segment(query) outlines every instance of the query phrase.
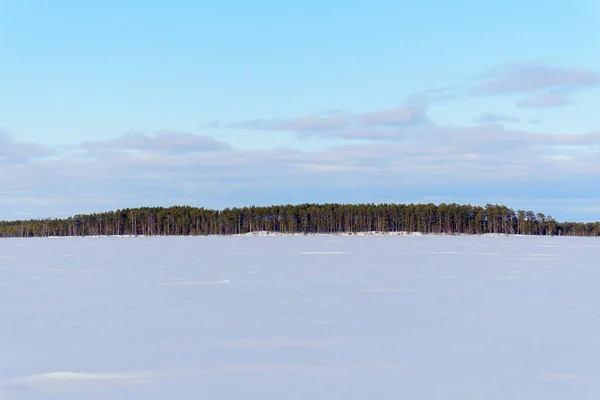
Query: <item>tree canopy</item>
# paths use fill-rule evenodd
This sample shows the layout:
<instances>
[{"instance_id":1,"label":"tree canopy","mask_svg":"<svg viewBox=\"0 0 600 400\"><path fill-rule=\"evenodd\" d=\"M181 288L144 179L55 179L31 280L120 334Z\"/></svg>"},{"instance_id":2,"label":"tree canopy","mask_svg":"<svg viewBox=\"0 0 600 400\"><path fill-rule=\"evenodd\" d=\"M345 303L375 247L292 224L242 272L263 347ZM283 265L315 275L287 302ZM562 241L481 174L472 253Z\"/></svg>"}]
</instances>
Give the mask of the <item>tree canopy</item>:
<instances>
[{"instance_id":1,"label":"tree canopy","mask_svg":"<svg viewBox=\"0 0 600 400\"><path fill-rule=\"evenodd\" d=\"M385 232L418 232L426 234L504 234L596 236L600 235L600 222L559 222L544 214L521 210L515 211L505 206L488 204L484 206L445 204L308 204L234 208L215 210L186 206L129 208L120 210L74 216L62 219L47 219L0 221L0 237L84 236L95 235L225 235L264 231L287 233L340 233L378 231Z\"/></svg>"}]
</instances>

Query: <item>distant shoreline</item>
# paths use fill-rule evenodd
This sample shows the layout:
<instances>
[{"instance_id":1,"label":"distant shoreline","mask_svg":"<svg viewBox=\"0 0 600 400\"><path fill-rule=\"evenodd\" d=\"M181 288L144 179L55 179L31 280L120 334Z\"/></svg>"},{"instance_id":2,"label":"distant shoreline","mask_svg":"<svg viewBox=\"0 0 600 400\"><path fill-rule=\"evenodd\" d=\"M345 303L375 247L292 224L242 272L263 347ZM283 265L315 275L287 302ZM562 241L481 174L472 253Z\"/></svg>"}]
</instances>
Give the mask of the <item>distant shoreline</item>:
<instances>
[{"instance_id":1,"label":"distant shoreline","mask_svg":"<svg viewBox=\"0 0 600 400\"><path fill-rule=\"evenodd\" d=\"M67 236L43 236L21 237L6 237L1 239L61 239L84 238L168 238L166 237L191 238L224 237L238 238L259 237L554 237L558 238L560 236L542 235L511 234L497 233L486 233L478 234L458 233L451 234L441 233L401 232L390 232L372 231L358 232L304 233L292 233L260 231L238 234L219 234L197 235L89 235ZM561 236L563 237L591 237L589 236Z\"/></svg>"},{"instance_id":2,"label":"distant shoreline","mask_svg":"<svg viewBox=\"0 0 600 400\"><path fill-rule=\"evenodd\" d=\"M99 236L183 236L238 235L260 236L275 235L355 235L371 236L410 235L487 235L600 236L600 222L561 222L548 215L522 210L514 210L502 205L475 206L460 204L307 204L293 205L254 206L216 210L187 206L131 208L92 214L79 214L69 218L7 221L0 221L0 237Z\"/></svg>"}]
</instances>

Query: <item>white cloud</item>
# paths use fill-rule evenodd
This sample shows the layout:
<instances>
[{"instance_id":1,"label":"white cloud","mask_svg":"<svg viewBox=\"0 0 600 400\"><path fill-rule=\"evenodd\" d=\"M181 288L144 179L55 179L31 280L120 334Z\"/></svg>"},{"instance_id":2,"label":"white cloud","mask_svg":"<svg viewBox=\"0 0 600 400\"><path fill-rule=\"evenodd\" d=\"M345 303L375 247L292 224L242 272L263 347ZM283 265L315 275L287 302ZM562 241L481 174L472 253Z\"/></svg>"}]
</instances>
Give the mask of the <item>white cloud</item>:
<instances>
[{"instance_id":1,"label":"white cloud","mask_svg":"<svg viewBox=\"0 0 600 400\"><path fill-rule=\"evenodd\" d=\"M555 66L539 62L513 62L494 68L487 73L483 82L474 87L474 93L490 95L528 93L542 90L553 89L570 90L595 86L600 84L600 73L592 70L580 67L565 67Z\"/></svg>"},{"instance_id":2,"label":"white cloud","mask_svg":"<svg viewBox=\"0 0 600 400\"><path fill-rule=\"evenodd\" d=\"M0 163L26 163L33 159L50 157L56 154L54 149L50 147L35 143L19 141L15 140L5 132L0 131Z\"/></svg>"},{"instance_id":3,"label":"white cloud","mask_svg":"<svg viewBox=\"0 0 600 400\"><path fill-rule=\"evenodd\" d=\"M518 122L519 118L514 116L503 114L491 112L484 112L474 118L474 122L479 123L492 123L513 122Z\"/></svg>"},{"instance_id":4,"label":"white cloud","mask_svg":"<svg viewBox=\"0 0 600 400\"><path fill-rule=\"evenodd\" d=\"M367 202L390 201L402 202L430 198L451 198L464 193L466 200L511 193L522 198L540 198L557 195L554 191L558 187L578 197L600 197L595 181L600 173L600 132L551 134L506 128L502 122L538 123L533 117L486 112L474 117L477 124L464 126L438 125L430 121L426 112L431 103L456 99L458 89L445 88L416 93L394 107L366 112L339 111L281 119L257 119L230 124L216 120L204 128L273 130L292 133L303 139L327 138L324 142L338 144L319 151L302 151L291 148L270 148L266 142L261 150L241 150L211 136L173 131L131 132L109 140L85 141L69 148L55 148L17 141L5 134L0 134L0 186L2 190L3 220L26 215L41 217L61 216L135 206L185 204L218 208L243 205L314 201ZM587 69L549 66L541 63L515 63L496 68L489 73L476 89L481 93L530 96L521 100L520 107L546 107L562 105L563 98L547 97L559 93L565 96L570 90L597 85L598 73Z\"/></svg>"},{"instance_id":5,"label":"white cloud","mask_svg":"<svg viewBox=\"0 0 600 400\"><path fill-rule=\"evenodd\" d=\"M384 110L366 113L361 116L361 120L368 126L392 125L393 126L398 125L413 124L422 118L421 113L414 109L403 105L399 105L389 110Z\"/></svg>"},{"instance_id":6,"label":"white cloud","mask_svg":"<svg viewBox=\"0 0 600 400\"><path fill-rule=\"evenodd\" d=\"M68 392L78 391L82 392L113 387L142 384L150 381L158 377L157 373L143 372L95 372L91 373L73 372L50 372L1 381L0 382L0 388L7 397L14 393L21 393L23 390L48 395L55 395Z\"/></svg>"},{"instance_id":7,"label":"white cloud","mask_svg":"<svg viewBox=\"0 0 600 400\"><path fill-rule=\"evenodd\" d=\"M521 108L553 108L571 104L565 94L561 93L545 93L526 98L521 100L516 105Z\"/></svg>"},{"instance_id":8,"label":"white cloud","mask_svg":"<svg viewBox=\"0 0 600 400\"><path fill-rule=\"evenodd\" d=\"M600 174L600 132L591 132L585 135L565 134L546 134L507 129L497 124L482 124L467 127L448 127L411 129L389 128L364 131L364 138L373 139L371 133L379 135L376 141L363 142L347 141L325 150L309 152L286 148L195 152L161 152L150 146L140 146L136 152L110 151L92 151L82 158L79 152L63 154L60 158L32 159L26 164L15 163L4 166L7 173L0 175L0 185L5 193L2 200L4 220L27 214L43 217L64 216L82 212L94 212L133 206L185 204L218 208L242 205L313 201L384 201L391 197L400 202L420 196L455 196L459 193L469 193L465 198L512 193L516 196L541 198L556 186L582 198L582 193L600 198L595 182Z\"/></svg>"},{"instance_id":9,"label":"white cloud","mask_svg":"<svg viewBox=\"0 0 600 400\"><path fill-rule=\"evenodd\" d=\"M306 135L317 135L323 132L344 131L386 126L412 126L421 124L425 120L422 108L400 104L393 108L362 113L337 112L324 115L311 115L286 119L267 119L263 118L229 124L229 128L265 130L276 130L294 132Z\"/></svg>"},{"instance_id":10,"label":"white cloud","mask_svg":"<svg viewBox=\"0 0 600 400\"><path fill-rule=\"evenodd\" d=\"M232 149L230 145L224 142L218 141L211 137L191 134L186 132L165 131L161 131L153 135L143 132L129 132L115 139L107 140L88 141L81 143L81 148L88 150L129 151L133 150L140 151L145 151L155 153L183 153L227 150Z\"/></svg>"}]
</instances>

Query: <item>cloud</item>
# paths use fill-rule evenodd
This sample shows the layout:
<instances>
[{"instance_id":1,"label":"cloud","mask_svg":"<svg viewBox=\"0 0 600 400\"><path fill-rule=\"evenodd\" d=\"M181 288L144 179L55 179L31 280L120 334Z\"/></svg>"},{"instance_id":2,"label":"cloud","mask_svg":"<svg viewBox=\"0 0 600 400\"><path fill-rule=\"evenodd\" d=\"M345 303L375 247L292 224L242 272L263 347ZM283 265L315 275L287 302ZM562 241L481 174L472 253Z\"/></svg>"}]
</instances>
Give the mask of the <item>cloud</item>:
<instances>
[{"instance_id":1,"label":"cloud","mask_svg":"<svg viewBox=\"0 0 600 400\"><path fill-rule=\"evenodd\" d=\"M518 117L501 114L490 112L485 112L474 118L474 122L479 123L491 123L512 122L518 122L519 118Z\"/></svg>"},{"instance_id":2,"label":"cloud","mask_svg":"<svg viewBox=\"0 0 600 400\"><path fill-rule=\"evenodd\" d=\"M349 125L348 119L342 115L334 115L330 116L309 116L293 119L284 120L266 119L258 119L231 124L231 127L247 129L270 130L303 131L317 131L339 129Z\"/></svg>"},{"instance_id":3,"label":"cloud","mask_svg":"<svg viewBox=\"0 0 600 400\"><path fill-rule=\"evenodd\" d=\"M473 93L484 95L502 95L528 93L544 90L555 89L571 90L591 87L600 84L600 74L595 71L579 67L559 67L537 62L516 62L494 68L485 75L485 80L473 88Z\"/></svg>"},{"instance_id":4,"label":"cloud","mask_svg":"<svg viewBox=\"0 0 600 400\"><path fill-rule=\"evenodd\" d=\"M213 129L215 128L219 128L221 125L221 121L217 119L211 121L204 126L207 128Z\"/></svg>"},{"instance_id":5,"label":"cloud","mask_svg":"<svg viewBox=\"0 0 600 400\"><path fill-rule=\"evenodd\" d=\"M438 126L429 121L426 112L431 103L451 100L458 95L456 90L444 88L416 93L394 107L366 112L337 111L284 119L257 119L233 123L213 122L211 127L284 131L304 137L339 138L338 145L318 151L301 151L291 148L238 149L213 137L173 131L132 132L107 140L86 141L62 151L33 143L17 142L0 133L0 158L4 171L0 176L1 200L5 218L12 216L53 217L136 206L184 204L217 208L258 204L337 201L345 202L412 201L419 199L453 197L462 192L467 200L495 195L540 197L558 187L569 185L568 192L600 197L595 181L600 173L600 131L581 134L548 134L507 128L502 123L520 121L516 116L486 111L474 118L477 124L468 126ZM568 93L568 88L595 84L589 72L534 64L517 64L491 72L484 83L488 93L526 93L519 107L546 107L560 103ZM535 77L534 71L540 72L544 78ZM548 210L559 218L560 212Z\"/></svg>"},{"instance_id":6,"label":"cloud","mask_svg":"<svg viewBox=\"0 0 600 400\"><path fill-rule=\"evenodd\" d=\"M552 382L564 382L581 380L582 378L578 375L574 374L562 373L543 373L532 378L538 380Z\"/></svg>"},{"instance_id":7,"label":"cloud","mask_svg":"<svg viewBox=\"0 0 600 400\"><path fill-rule=\"evenodd\" d=\"M376 127L360 126L351 128L332 131L310 132L301 132L300 137L324 137L337 138L347 140L368 140L372 141L387 140L393 140L398 138L402 131L408 131L407 127Z\"/></svg>"},{"instance_id":8,"label":"cloud","mask_svg":"<svg viewBox=\"0 0 600 400\"><path fill-rule=\"evenodd\" d=\"M457 88L445 87L443 88L431 89L415 93L409 96L406 100L405 104L410 107L424 112L431 104L445 102L458 99L460 90Z\"/></svg>"},{"instance_id":9,"label":"cloud","mask_svg":"<svg viewBox=\"0 0 600 400\"><path fill-rule=\"evenodd\" d=\"M328 115L316 115L287 119L257 119L232 123L228 127L242 129L271 130L289 131L309 136L324 133L338 131L353 131L373 127L398 126L409 126L416 125L426 120L422 112L416 108L409 107L401 104L391 109L381 110L365 113L348 113L338 112Z\"/></svg>"},{"instance_id":10,"label":"cloud","mask_svg":"<svg viewBox=\"0 0 600 400\"><path fill-rule=\"evenodd\" d=\"M558 107L570 104L570 102L564 94L556 93L548 93L530 97L520 100L517 104L518 107L523 108L551 108Z\"/></svg>"},{"instance_id":11,"label":"cloud","mask_svg":"<svg viewBox=\"0 0 600 400\"><path fill-rule=\"evenodd\" d=\"M113 387L141 384L152 380L158 377L156 373L142 372L98 372L92 373L70 372L50 372L13 379L0 381L0 387L4 392L7 397L11 393L26 391L31 391L47 395L56 395L67 392L96 390Z\"/></svg>"},{"instance_id":12,"label":"cloud","mask_svg":"<svg viewBox=\"0 0 600 400\"><path fill-rule=\"evenodd\" d=\"M415 123L422 118L421 114L415 110L403 105L399 105L392 109L367 113L360 116L361 120L364 124L369 126L386 125L402 125Z\"/></svg>"},{"instance_id":13,"label":"cloud","mask_svg":"<svg viewBox=\"0 0 600 400\"><path fill-rule=\"evenodd\" d=\"M21 163L26 163L33 159L44 158L53 156L57 153L53 148L39 144L28 142L16 141L8 134L0 131L0 162Z\"/></svg>"},{"instance_id":14,"label":"cloud","mask_svg":"<svg viewBox=\"0 0 600 400\"><path fill-rule=\"evenodd\" d=\"M230 150L231 146L227 143L219 141L211 137L191 134L185 132L161 131L154 135L150 135L144 132L133 132L127 133L117 138L109 140L88 141L81 143L81 149L91 150L138 151L146 151L154 153L182 153L216 151Z\"/></svg>"},{"instance_id":15,"label":"cloud","mask_svg":"<svg viewBox=\"0 0 600 400\"><path fill-rule=\"evenodd\" d=\"M6 193L1 200L4 218L30 213L35 217L51 217L137 206L184 204L217 208L258 204L336 201L343 202L415 201L423 196L464 196L466 201L491 195L541 197L560 186L561 192L600 198L600 191L595 183L600 172L600 131L583 134L548 134L508 129L499 124L483 123L475 126L402 128L362 128L354 132L354 137L378 137L379 141L361 142L348 141L321 151L301 151L289 148L242 150L225 146L229 151L157 151L154 145L136 146L137 151L91 151L83 159L77 151L46 159L34 159L26 164L5 165L5 174L0 175L0 185ZM128 148L117 138L104 148ZM562 212L551 209L540 211L560 217Z\"/></svg>"}]
</instances>

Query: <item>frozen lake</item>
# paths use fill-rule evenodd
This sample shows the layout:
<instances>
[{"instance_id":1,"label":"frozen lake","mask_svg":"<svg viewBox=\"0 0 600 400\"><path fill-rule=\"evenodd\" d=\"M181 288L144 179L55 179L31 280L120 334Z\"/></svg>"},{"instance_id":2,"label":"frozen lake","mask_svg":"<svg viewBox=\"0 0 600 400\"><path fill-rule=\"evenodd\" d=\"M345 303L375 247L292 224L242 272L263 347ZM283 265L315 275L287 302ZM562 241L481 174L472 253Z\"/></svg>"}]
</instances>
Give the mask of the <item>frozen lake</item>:
<instances>
[{"instance_id":1,"label":"frozen lake","mask_svg":"<svg viewBox=\"0 0 600 400\"><path fill-rule=\"evenodd\" d=\"M471 399L502 400L596 399L600 398L600 239L544 237L403 237L310 236L304 237L185 237L0 239L0 399L90 400L175 399Z\"/></svg>"}]
</instances>

